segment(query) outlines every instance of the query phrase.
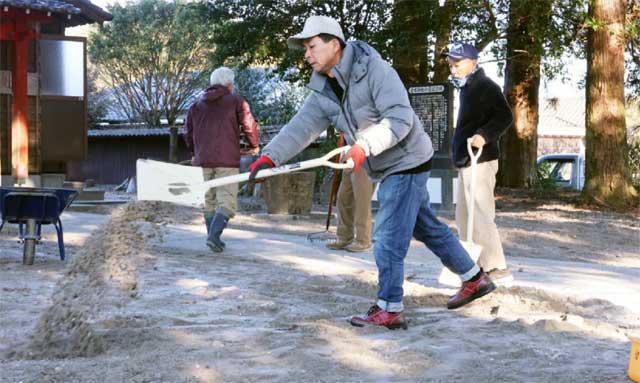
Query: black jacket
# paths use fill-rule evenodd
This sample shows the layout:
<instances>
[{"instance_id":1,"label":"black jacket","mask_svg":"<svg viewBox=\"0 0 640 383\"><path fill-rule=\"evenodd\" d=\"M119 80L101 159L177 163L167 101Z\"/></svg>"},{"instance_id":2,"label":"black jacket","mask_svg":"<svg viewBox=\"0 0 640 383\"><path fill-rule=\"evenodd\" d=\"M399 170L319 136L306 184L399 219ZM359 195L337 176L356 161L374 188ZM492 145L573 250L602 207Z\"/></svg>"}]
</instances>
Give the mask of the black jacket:
<instances>
[{"instance_id":1,"label":"black jacket","mask_svg":"<svg viewBox=\"0 0 640 383\"><path fill-rule=\"evenodd\" d=\"M459 168L469 166L470 160L467 149L467 139L477 133L484 137L486 143L478 162L480 163L498 159L499 155L499 148L498 141L500 137L511 125L513 121L512 112L499 86L486 76L483 69L478 69L467 81L465 86L460 90L460 101L457 122L453 140L453 156L455 166Z\"/></svg>"}]
</instances>

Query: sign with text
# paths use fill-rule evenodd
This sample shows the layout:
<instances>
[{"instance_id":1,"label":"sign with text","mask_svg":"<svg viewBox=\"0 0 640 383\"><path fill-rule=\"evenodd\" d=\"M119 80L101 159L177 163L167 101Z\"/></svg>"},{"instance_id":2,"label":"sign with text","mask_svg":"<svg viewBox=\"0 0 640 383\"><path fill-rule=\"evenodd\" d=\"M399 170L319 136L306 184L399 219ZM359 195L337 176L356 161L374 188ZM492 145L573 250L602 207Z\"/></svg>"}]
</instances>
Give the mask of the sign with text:
<instances>
[{"instance_id":1,"label":"sign with text","mask_svg":"<svg viewBox=\"0 0 640 383\"><path fill-rule=\"evenodd\" d=\"M438 210L452 212L454 208L453 195L457 171L453 167L451 157L451 146L453 131L453 88L448 84L427 84L409 87L408 92L411 105L421 122L426 132L430 136L435 153L432 159L432 170L427 187L429 191L430 200L435 204Z\"/></svg>"},{"instance_id":2,"label":"sign with text","mask_svg":"<svg viewBox=\"0 0 640 383\"><path fill-rule=\"evenodd\" d=\"M429 84L422 86L414 86L409 88L408 91L411 104L427 133L431 138L436 155L441 156L449 156L451 142L452 117L453 107L452 92L449 84Z\"/></svg>"}]
</instances>

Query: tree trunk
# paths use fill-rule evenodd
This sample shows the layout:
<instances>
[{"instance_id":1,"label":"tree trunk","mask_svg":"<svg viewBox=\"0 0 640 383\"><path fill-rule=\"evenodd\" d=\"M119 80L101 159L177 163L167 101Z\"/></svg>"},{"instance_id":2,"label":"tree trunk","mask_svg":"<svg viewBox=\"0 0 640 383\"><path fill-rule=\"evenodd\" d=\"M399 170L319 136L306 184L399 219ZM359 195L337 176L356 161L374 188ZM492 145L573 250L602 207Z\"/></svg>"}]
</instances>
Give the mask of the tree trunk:
<instances>
[{"instance_id":1,"label":"tree trunk","mask_svg":"<svg viewBox=\"0 0 640 383\"><path fill-rule=\"evenodd\" d=\"M616 209L621 209L638 205L638 193L631 185L627 165L629 148L626 139L624 88L624 29L626 0L591 0L589 10L590 18L594 20L597 27L589 29L587 47L586 126L586 178L582 196L588 202Z\"/></svg>"},{"instance_id":2,"label":"tree trunk","mask_svg":"<svg viewBox=\"0 0 640 383\"><path fill-rule=\"evenodd\" d=\"M509 10L509 24L507 32L507 55L505 73L505 91L506 97L512 109L514 118L513 125L503 136L501 143L500 171L498 177L498 184L502 186L521 188L531 187L536 179L537 142L538 108L541 57L543 37L536 37L537 33L533 33L530 29L534 28L530 15L531 9L527 3L513 1ZM537 3L538 7L546 7L547 13L550 2ZM545 14L545 9L540 9L541 14Z\"/></svg>"},{"instance_id":3,"label":"tree trunk","mask_svg":"<svg viewBox=\"0 0 640 383\"><path fill-rule=\"evenodd\" d=\"M426 13L427 2L408 0L396 0L394 6L392 23L394 31L393 65L406 87L418 84L423 84L428 81L429 65L427 57L428 46L427 44L428 30L427 26Z\"/></svg>"},{"instance_id":4,"label":"tree trunk","mask_svg":"<svg viewBox=\"0 0 640 383\"><path fill-rule=\"evenodd\" d=\"M446 83L450 73L447 60L440 56L446 49L450 42L450 37L453 17L455 12L455 7L454 0L446 0L443 6L438 8L437 13L437 22L436 39L434 53L434 72L433 83Z\"/></svg>"}]
</instances>

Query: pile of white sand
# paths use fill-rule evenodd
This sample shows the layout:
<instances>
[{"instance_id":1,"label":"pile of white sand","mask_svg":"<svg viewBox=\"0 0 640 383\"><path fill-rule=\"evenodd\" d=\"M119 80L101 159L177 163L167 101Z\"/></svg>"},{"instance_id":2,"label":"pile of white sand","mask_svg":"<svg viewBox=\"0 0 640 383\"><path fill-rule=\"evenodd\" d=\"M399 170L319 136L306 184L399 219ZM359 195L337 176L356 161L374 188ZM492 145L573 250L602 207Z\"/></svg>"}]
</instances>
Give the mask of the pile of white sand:
<instances>
[{"instance_id":1,"label":"pile of white sand","mask_svg":"<svg viewBox=\"0 0 640 383\"><path fill-rule=\"evenodd\" d=\"M34 330L30 343L22 350L15 352L26 358L58 358L97 355L105 349L99 333L91 325L99 317L101 309L108 305L121 306L137 295L138 274L136 269L145 259L144 251L148 238L162 234L159 224L164 223L163 218L170 217L172 206L164 204L146 201L130 203L114 211L106 224L94 232L84 248L77 252L59 283L52 297L50 306L42 313ZM152 230L145 233L141 228L141 221L150 222Z\"/></svg>"}]
</instances>

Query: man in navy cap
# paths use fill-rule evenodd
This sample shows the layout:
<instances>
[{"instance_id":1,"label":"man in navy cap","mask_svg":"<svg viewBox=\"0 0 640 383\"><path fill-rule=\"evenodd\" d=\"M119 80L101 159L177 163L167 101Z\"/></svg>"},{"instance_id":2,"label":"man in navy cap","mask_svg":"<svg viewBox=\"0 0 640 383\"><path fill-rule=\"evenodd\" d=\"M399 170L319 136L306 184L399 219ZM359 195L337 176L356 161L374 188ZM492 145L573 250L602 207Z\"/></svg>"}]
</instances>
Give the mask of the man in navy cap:
<instances>
[{"instance_id":1,"label":"man in navy cap","mask_svg":"<svg viewBox=\"0 0 640 383\"><path fill-rule=\"evenodd\" d=\"M477 65L478 53L473 45L460 42L455 42L446 54L451 72L450 80L459 91L459 109L453 141L453 150L454 162L459 171L459 183L456 210L456 222L461 239L467 241L472 239L465 237L469 203L475 204L472 240L483 247L478 263L489 275L496 284L509 286L514 278L507 267L503 250L495 221L495 207L494 190L498 168L499 148L498 139L511 126L513 118L511 110L499 86L485 75L484 71ZM468 194L470 179L470 159L467 148L467 138L472 138L471 147L483 149L478 162L474 200L470 202Z\"/></svg>"}]
</instances>

